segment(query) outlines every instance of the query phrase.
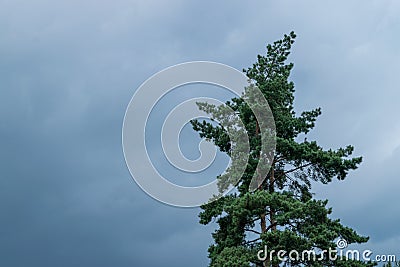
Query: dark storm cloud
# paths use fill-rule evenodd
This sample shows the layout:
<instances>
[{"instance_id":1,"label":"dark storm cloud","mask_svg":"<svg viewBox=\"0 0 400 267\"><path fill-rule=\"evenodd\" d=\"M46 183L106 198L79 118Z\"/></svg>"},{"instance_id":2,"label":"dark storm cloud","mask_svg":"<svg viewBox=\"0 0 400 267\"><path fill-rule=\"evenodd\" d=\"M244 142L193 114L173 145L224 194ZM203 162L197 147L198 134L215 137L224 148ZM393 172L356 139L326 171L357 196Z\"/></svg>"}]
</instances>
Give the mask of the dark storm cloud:
<instances>
[{"instance_id":1,"label":"dark storm cloud","mask_svg":"<svg viewBox=\"0 0 400 267\"><path fill-rule=\"evenodd\" d=\"M155 201L142 192L132 180L125 166L121 148L121 125L126 106L135 89L151 75L165 67L188 60L215 60L241 69L250 65L259 53L263 53L265 45L293 29L300 34L291 59L296 63L292 78L296 82L298 110L321 106L324 113L310 137L319 140L325 147L336 147L350 143L356 145L356 154L365 156L364 164L344 182L336 182L326 187L316 187L318 197L330 199L336 216L363 233L371 236L371 247L381 250L395 250L400 234L396 229L399 219L394 197L397 193L400 134L398 100L398 48L398 3L394 1L371 2L350 1L345 5L338 3L271 1L217 3L213 2L190 3L186 1L118 1L112 4L104 1L71 1L67 2L35 1L0 1L0 128L1 145L0 156L0 245L2 266L188 266L206 266L206 256L212 228L198 225L197 210L172 208Z\"/></svg>"}]
</instances>

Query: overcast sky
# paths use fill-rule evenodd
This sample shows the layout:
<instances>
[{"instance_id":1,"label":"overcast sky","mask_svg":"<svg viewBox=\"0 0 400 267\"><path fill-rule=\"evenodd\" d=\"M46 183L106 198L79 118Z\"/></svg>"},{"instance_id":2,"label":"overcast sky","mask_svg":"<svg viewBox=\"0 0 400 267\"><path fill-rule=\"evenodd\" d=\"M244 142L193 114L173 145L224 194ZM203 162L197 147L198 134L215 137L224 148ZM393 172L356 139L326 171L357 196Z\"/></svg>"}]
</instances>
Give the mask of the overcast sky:
<instances>
[{"instance_id":1,"label":"overcast sky","mask_svg":"<svg viewBox=\"0 0 400 267\"><path fill-rule=\"evenodd\" d=\"M240 70L255 62L257 54L265 53L265 45L294 30L298 36L290 60L296 64L291 77L296 86L296 111L320 106L324 112L308 139L317 139L326 149L352 144L356 147L355 154L364 156L363 164L344 181L315 187L318 198L328 198L334 211L333 216L371 238L366 247L378 254L400 254L399 172L400 148L399 92L400 62L400 2L395 0L347 1L186 1L182 0L162 1L98 1L0 0L0 266L60 266L109 267L207 266L207 252L214 226L198 225L198 209L181 209L161 204L144 193L133 181L125 165L121 144L122 123L125 110L136 88L150 76L168 66L192 60L210 60L230 65Z\"/></svg>"}]
</instances>

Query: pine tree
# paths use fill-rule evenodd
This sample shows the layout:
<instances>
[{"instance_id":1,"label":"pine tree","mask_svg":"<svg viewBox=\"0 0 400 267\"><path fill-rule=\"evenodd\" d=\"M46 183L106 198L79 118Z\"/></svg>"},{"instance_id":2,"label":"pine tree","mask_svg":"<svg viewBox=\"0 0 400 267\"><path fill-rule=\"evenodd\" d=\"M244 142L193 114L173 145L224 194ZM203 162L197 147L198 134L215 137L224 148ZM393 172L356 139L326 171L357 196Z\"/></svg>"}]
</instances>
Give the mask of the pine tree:
<instances>
[{"instance_id":1,"label":"pine tree","mask_svg":"<svg viewBox=\"0 0 400 267\"><path fill-rule=\"evenodd\" d=\"M349 171L356 169L362 161L362 157L351 157L354 148L350 145L336 150L325 150L314 141L298 141L300 134L307 134L314 126L316 119L322 113L320 108L302 112L299 117L294 110L294 83L288 79L294 64L286 62L295 39L295 33L293 32L267 46L266 56L258 55L257 62L245 71L252 85L259 88L268 102L274 118L276 127L276 147L268 174L256 190L250 190L249 186L259 160L261 139L258 122L243 98L235 98L225 104L238 114L248 132L250 151L245 173L235 185L236 189L234 192L202 206L202 211L199 215L201 224L208 224L216 220L219 227L213 234L214 242L209 248L210 267L278 266L284 263L284 266L373 266L373 264L354 260L331 259L321 251L336 248L335 240L339 238L345 239L349 244L366 242L368 237L361 236L352 229L341 224L339 219L330 219L331 209L327 207L327 200L323 201L314 199L311 189L312 181L320 182L326 184L336 178L340 180L345 179ZM215 143L221 151L230 155L232 144L224 127L203 121L193 120L193 127L200 135ZM256 254L267 246L269 252L283 250L287 252L312 250L316 252L317 260L292 257L283 262L273 253L273 257L260 260ZM221 116L221 108L200 103L199 108L215 116ZM219 186L226 188L221 174Z\"/></svg>"}]
</instances>

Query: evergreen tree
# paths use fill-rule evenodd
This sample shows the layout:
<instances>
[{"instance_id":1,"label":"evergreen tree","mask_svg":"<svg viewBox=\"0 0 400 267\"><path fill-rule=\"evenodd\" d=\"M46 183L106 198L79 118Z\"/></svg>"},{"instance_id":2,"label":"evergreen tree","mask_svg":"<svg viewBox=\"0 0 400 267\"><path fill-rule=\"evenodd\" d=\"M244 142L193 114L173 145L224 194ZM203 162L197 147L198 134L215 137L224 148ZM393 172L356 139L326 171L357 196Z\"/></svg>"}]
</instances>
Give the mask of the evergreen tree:
<instances>
[{"instance_id":1,"label":"evergreen tree","mask_svg":"<svg viewBox=\"0 0 400 267\"><path fill-rule=\"evenodd\" d=\"M341 238L346 240L348 244L366 242L368 237L361 236L352 229L341 224L339 219L330 219L331 209L327 207L327 201L315 200L311 191L311 182L315 181L327 184L335 178L342 180L346 178L348 171L356 169L362 161L361 157L351 157L354 148L350 145L336 150L325 150L314 141L298 141L300 134L307 134L314 126L316 119L322 112L319 108L296 115L293 105L294 97L294 83L288 79L294 64L286 62L296 35L292 32L280 40L268 45L265 56L258 55L257 62L245 71L252 85L259 88L269 104L275 121L276 129L276 147L268 174L254 191L249 189L251 179L256 171L260 156L261 137L258 122L243 98L235 98L225 104L238 114L248 132L250 151L245 173L235 185L236 189L234 192L202 206L202 211L199 216L201 224L208 224L215 220L219 227L213 234L214 242L209 248L210 267L277 266L281 265L288 266L373 266L373 264L354 260L332 259L322 251L336 248L335 240ZM192 126L199 134L215 143L220 150L230 155L232 143L224 127L202 121L193 120ZM272 258L259 259L257 253L267 247L269 252L283 250L287 252L294 250L300 252L310 250L316 251L317 261L312 257L304 259L295 255L285 261L280 260L275 252ZM221 107L212 106L201 102L198 107L212 115L221 117ZM221 174L219 186L226 188Z\"/></svg>"}]
</instances>

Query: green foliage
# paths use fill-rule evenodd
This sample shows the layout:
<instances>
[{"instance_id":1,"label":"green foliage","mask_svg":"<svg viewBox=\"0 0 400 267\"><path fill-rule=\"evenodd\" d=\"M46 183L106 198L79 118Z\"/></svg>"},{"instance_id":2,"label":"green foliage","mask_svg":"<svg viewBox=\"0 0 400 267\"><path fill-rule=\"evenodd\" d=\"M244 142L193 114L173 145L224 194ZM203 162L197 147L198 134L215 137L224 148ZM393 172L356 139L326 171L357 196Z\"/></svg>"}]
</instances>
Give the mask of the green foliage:
<instances>
[{"instance_id":1,"label":"green foliage","mask_svg":"<svg viewBox=\"0 0 400 267\"><path fill-rule=\"evenodd\" d=\"M389 262L383 265L382 267L400 267L400 261L398 262L392 262L394 263L390 262Z\"/></svg>"},{"instance_id":2,"label":"green foliage","mask_svg":"<svg viewBox=\"0 0 400 267\"><path fill-rule=\"evenodd\" d=\"M267 260L261 261L257 258L257 252L267 246L269 250L301 251L312 249L316 251L335 249L335 239L344 238L349 244L366 242L368 238L359 235L353 230L330 218L331 209L327 207L327 201L315 200L311 191L311 181L329 183L335 178L342 180L346 178L348 171L356 169L362 160L360 156L351 158L353 147L349 146L335 150L325 150L314 141L298 141L299 134L307 134L315 125L315 121L321 113L321 108L302 112L298 117L294 110L294 83L288 79L294 64L286 62L296 35L292 32L280 40L268 45L265 56L258 55L256 63L245 71L253 86L257 86L269 103L276 125L276 149L270 171L261 185L253 192L249 192L249 184L256 170L260 155L261 140L258 123L250 108L242 98L235 98L225 104L238 114L248 133L250 149L245 172L236 185L236 193L228 195L202 206L203 211L199 215L201 224L207 224L216 221L219 227L213 234L214 242L209 248L210 266L277 266L282 263L275 255L271 262ZM193 128L202 136L215 143L221 151L231 155L233 143L224 127L201 121L192 121ZM355 261L331 260L324 256L322 260L289 260L285 266L371 266L374 264ZM221 108L200 103L199 108L212 114L215 118L229 120ZM219 180L227 179L220 175ZM220 186L226 186L221 182Z\"/></svg>"}]
</instances>

